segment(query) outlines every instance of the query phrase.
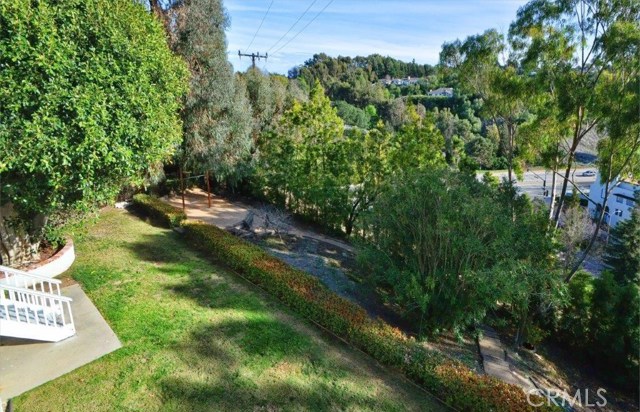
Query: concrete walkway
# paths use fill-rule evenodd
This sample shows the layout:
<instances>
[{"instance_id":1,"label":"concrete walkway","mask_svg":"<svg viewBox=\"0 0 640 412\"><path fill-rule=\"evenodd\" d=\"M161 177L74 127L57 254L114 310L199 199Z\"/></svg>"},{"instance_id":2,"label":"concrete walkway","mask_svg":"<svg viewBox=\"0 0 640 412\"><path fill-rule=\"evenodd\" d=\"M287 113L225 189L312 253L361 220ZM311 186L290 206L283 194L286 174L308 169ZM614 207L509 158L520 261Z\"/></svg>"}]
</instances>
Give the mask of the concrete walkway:
<instances>
[{"instance_id":1,"label":"concrete walkway","mask_svg":"<svg viewBox=\"0 0 640 412\"><path fill-rule=\"evenodd\" d=\"M189 219L194 219L202 221L224 229L232 227L241 223L249 211L254 212L254 226L259 227L263 225L264 221L264 216L261 211L249 205L239 202L233 201L211 194L212 206L208 208L207 193L199 188L194 188L186 191L185 196L185 201L186 213ZM339 247L350 252L354 252L354 248L349 244L315 232L294 226L291 226L285 231L292 235L314 239ZM182 198L179 196L161 198L166 202L177 208L182 209Z\"/></svg>"},{"instance_id":2,"label":"concrete walkway","mask_svg":"<svg viewBox=\"0 0 640 412\"><path fill-rule=\"evenodd\" d=\"M79 367L91 362L121 347L121 343L99 312L78 284L62 288L62 295L73 298L72 309L77 334L62 341L54 343L0 337L0 396L3 410L6 403L9 399L74 370Z\"/></svg>"},{"instance_id":3,"label":"concrete walkway","mask_svg":"<svg viewBox=\"0 0 640 412\"><path fill-rule=\"evenodd\" d=\"M486 325L482 327L482 336L479 340L479 348L485 372L488 375L509 383L522 387L525 391L536 390L535 386L526 374L514 365L509 359L509 352L505 345L501 342L497 332L492 328Z\"/></svg>"}]
</instances>

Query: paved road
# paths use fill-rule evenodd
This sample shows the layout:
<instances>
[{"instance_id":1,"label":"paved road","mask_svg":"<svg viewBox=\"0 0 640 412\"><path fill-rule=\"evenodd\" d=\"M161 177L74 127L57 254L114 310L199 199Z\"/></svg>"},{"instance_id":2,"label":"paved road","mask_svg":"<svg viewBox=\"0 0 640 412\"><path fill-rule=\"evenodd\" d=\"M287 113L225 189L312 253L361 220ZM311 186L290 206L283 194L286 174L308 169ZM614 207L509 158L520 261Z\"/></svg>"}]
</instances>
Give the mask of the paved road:
<instances>
[{"instance_id":1,"label":"paved road","mask_svg":"<svg viewBox=\"0 0 640 412\"><path fill-rule=\"evenodd\" d=\"M551 182L552 172L541 169L536 169L525 172L522 180L517 181L517 187L523 192L532 197L543 197L545 186L548 191L551 187ZM574 182L578 185L579 189L585 193L588 193L591 185L595 180L596 176L581 176L582 173L588 170L596 171L596 167L579 167L572 174ZM507 171L491 171L493 175L500 179L507 177ZM557 186L556 193L559 193L561 189L561 177L557 176ZM480 178L485 172L481 172L477 174ZM570 192L571 184L568 189Z\"/></svg>"}]
</instances>

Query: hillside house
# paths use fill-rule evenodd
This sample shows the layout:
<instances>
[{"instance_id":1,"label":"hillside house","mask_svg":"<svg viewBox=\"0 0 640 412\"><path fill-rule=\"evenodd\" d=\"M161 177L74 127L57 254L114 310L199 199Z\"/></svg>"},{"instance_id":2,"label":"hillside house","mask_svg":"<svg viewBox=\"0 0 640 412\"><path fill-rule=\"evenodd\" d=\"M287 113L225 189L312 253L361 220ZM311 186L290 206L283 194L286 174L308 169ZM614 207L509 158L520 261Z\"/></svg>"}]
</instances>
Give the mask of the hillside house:
<instances>
[{"instance_id":1,"label":"hillside house","mask_svg":"<svg viewBox=\"0 0 640 412\"><path fill-rule=\"evenodd\" d=\"M631 215L633 209L640 200L640 183L635 183L627 181L619 181L616 179L612 184L614 187L609 195L605 209L604 222L611 227L615 227L618 222L630 219ZM605 185L600 183L600 175L598 174L595 181L591 186L590 191L590 198L594 201L589 203L589 213L593 218L597 218L601 210L604 198Z\"/></svg>"},{"instance_id":2,"label":"hillside house","mask_svg":"<svg viewBox=\"0 0 640 412\"><path fill-rule=\"evenodd\" d=\"M445 97L449 98L453 97L453 88L448 87L446 88L439 88L428 92L427 94L430 96Z\"/></svg>"},{"instance_id":3,"label":"hillside house","mask_svg":"<svg viewBox=\"0 0 640 412\"><path fill-rule=\"evenodd\" d=\"M406 77L408 78L391 78L388 76L383 79L378 80L383 84L387 86L392 85L403 86L407 86L411 85L416 84L418 83L420 79L418 78Z\"/></svg>"}]
</instances>

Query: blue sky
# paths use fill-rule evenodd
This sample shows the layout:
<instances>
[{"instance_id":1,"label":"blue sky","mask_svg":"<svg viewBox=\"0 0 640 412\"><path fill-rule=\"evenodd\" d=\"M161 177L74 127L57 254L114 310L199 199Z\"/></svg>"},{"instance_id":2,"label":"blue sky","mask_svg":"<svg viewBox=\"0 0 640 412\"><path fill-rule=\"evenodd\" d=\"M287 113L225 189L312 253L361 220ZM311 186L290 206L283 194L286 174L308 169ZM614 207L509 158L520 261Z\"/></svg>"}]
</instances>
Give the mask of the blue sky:
<instances>
[{"instance_id":1,"label":"blue sky","mask_svg":"<svg viewBox=\"0 0 640 412\"><path fill-rule=\"evenodd\" d=\"M231 26L227 33L229 59L236 70L245 70L250 64L250 58L239 59L237 55L238 50L245 52L270 5L270 9L248 52L269 53L269 59L256 64L269 72L285 74L292 67L302 63L321 51L332 56L352 56L377 53L408 61L414 59L418 63L435 64L443 42L482 32L491 27L506 33L510 24L515 18L518 8L526 4L526 0L317 0L273 0L223 0L231 21ZM310 9L280 42L276 43L308 8Z\"/></svg>"}]
</instances>

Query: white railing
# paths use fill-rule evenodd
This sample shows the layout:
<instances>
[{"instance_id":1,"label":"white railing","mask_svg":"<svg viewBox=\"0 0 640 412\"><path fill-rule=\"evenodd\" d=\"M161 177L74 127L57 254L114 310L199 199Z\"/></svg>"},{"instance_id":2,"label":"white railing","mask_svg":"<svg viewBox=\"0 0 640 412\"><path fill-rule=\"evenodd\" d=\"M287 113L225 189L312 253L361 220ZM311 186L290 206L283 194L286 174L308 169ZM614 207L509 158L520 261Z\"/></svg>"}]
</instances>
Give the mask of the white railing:
<instances>
[{"instance_id":1,"label":"white railing","mask_svg":"<svg viewBox=\"0 0 640 412\"><path fill-rule=\"evenodd\" d=\"M0 265L0 284L22 288L29 288L46 293L60 295L60 280L44 276L34 274Z\"/></svg>"},{"instance_id":2,"label":"white railing","mask_svg":"<svg viewBox=\"0 0 640 412\"><path fill-rule=\"evenodd\" d=\"M59 280L32 274L0 265L0 307L2 314L2 320L36 326L56 328L63 328L72 332L76 331L71 310L72 299L61 295L60 290L61 281Z\"/></svg>"}]
</instances>

